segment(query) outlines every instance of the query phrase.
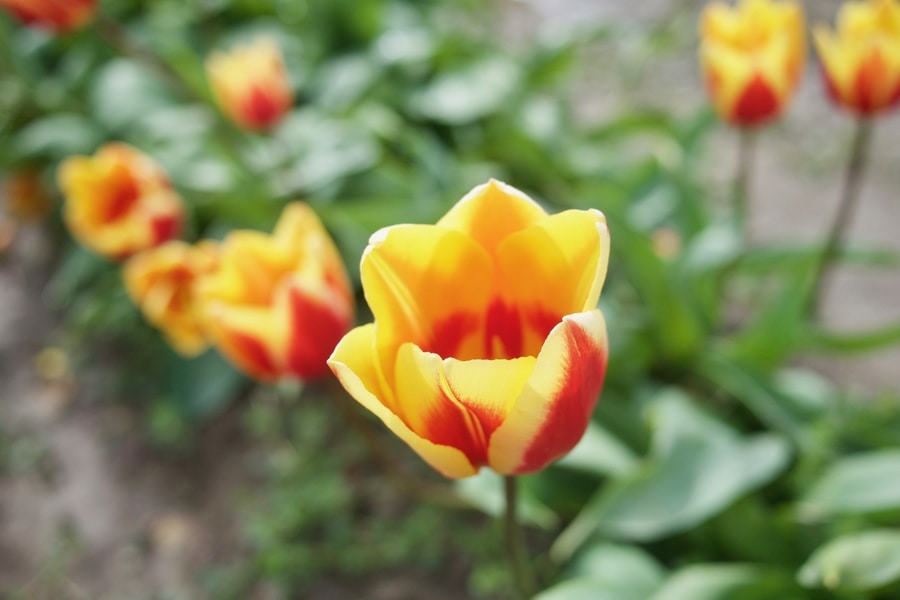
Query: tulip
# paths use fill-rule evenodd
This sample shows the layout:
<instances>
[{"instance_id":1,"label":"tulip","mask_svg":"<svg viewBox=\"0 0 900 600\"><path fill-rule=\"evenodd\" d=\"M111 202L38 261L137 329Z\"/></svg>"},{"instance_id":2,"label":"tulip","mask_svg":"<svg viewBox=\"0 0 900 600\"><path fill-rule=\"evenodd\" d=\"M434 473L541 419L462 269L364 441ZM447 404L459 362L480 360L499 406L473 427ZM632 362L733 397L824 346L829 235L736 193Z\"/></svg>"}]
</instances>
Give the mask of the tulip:
<instances>
[{"instance_id":1,"label":"tulip","mask_svg":"<svg viewBox=\"0 0 900 600\"><path fill-rule=\"evenodd\" d=\"M836 32L821 26L815 27L814 38L829 95L839 105L860 116L868 117L896 106L900 99L900 3L895 0L870 0L866 2L849 2L842 5L838 18Z\"/></svg>"},{"instance_id":2,"label":"tulip","mask_svg":"<svg viewBox=\"0 0 900 600\"><path fill-rule=\"evenodd\" d=\"M0 7L5 8L25 24L43 27L56 32L64 32L79 28L91 18L96 8L96 0L0 0Z\"/></svg>"},{"instance_id":3,"label":"tulip","mask_svg":"<svg viewBox=\"0 0 900 600\"><path fill-rule=\"evenodd\" d=\"M58 174L59 184L66 199L63 212L64 218L71 232L82 244L109 258L122 259L177 237L183 221L184 208L178 195L172 188L165 173L155 161L131 146L119 143L111 143L101 148L93 157L77 156L68 158L61 164Z\"/></svg>"},{"instance_id":4,"label":"tulip","mask_svg":"<svg viewBox=\"0 0 900 600\"><path fill-rule=\"evenodd\" d=\"M806 58L806 46L803 14L800 5L791 1L778 2L771 0L742 0L733 8L718 2L707 5L702 14L700 56L708 91L718 114L728 122L741 127L751 127L763 124L780 115L797 86Z\"/></svg>"},{"instance_id":5,"label":"tulip","mask_svg":"<svg viewBox=\"0 0 900 600\"><path fill-rule=\"evenodd\" d=\"M286 207L272 235L251 231L234 231L222 242L217 267L199 280L197 289L208 333L213 343L236 366L257 380L270 381L291 377L307 380L318 378L328 373L326 360L336 344L352 325L354 317L354 302L349 280L336 248L313 211L306 204L294 203Z\"/></svg>"},{"instance_id":6,"label":"tulip","mask_svg":"<svg viewBox=\"0 0 900 600\"><path fill-rule=\"evenodd\" d=\"M517 189L493 180L472 190L435 225L397 225L374 233L361 261L363 290L374 315L374 323L355 328L340 341L328 364L348 392L440 473L451 478L469 477L485 466L504 476L538 471L570 451L585 432L604 379L607 357L607 334L603 315L596 307L608 263L609 239L604 216L597 210L571 210L552 216Z\"/></svg>"},{"instance_id":7,"label":"tulip","mask_svg":"<svg viewBox=\"0 0 900 600\"><path fill-rule=\"evenodd\" d=\"M201 276L213 270L217 262L218 248L214 242L203 242L195 246L179 241L171 241L133 256L123 265L123 279L129 295L135 304L140 307L147 320L162 331L173 348L183 356L194 356L204 351L208 346L195 291L196 283Z\"/></svg>"},{"instance_id":8,"label":"tulip","mask_svg":"<svg viewBox=\"0 0 900 600\"><path fill-rule=\"evenodd\" d=\"M4 198L6 212L16 219L22 222L29 222L38 221L47 215L52 207L52 201L41 181L39 173L33 170L22 170L9 177L0 190L0 198Z\"/></svg>"},{"instance_id":9,"label":"tulip","mask_svg":"<svg viewBox=\"0 0 900 600\"><path fill-rule=\"evenodd\" d=\"M241 128L253 131L262 131L270 129L278 123L292 106L293 96L285 66L278 46L271 39L261 39L249 45L236 48L229 53L216 52L207 60L206 67L213 94L224 113Z\"/></svg>"}]
</instances>

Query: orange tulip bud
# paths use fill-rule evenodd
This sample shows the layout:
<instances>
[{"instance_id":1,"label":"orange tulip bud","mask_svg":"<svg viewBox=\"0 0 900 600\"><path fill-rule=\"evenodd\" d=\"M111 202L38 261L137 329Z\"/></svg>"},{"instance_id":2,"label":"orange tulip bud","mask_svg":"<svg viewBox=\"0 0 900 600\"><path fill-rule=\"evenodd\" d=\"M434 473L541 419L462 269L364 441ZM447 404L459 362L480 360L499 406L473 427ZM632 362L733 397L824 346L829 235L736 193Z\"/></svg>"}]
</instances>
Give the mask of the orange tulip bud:
<instances>
[{"instance_id":1,"label":"orange tulip bud","mask_svg":"<svg viewBox=\"0 0 900 600\"><path fill-rule=\"evenodd\" d=\"M206 64L208 77L215 97L223 112L240 127L253 131L268 130L277 124L289 110L293 102L293 95L280 50L271 39L261 39L249 45L236 48L229 53L217 52L210 56Z\"/></svg>"},{"instance_id":2,"label":"orange tulip bud","mask_svg":"<svg viewBox=\"0 0 900 600\"><path fill-rule=\"evenodd\" d=\"M734 8L718 2L707 5L702 14L700 56L708 91L718 114L725 120L735 125L745 127L761 125L780 115L797 86L806 58L806 46L803 14L800 5L793 1L753 0L740 0Z\"/></svg>"},{"instance_id":3,"label":"orange tulip bud","mask_svg":"<svg viewBox=\"0 0 900 600\"><path fill-rule=\"evenodd\" d=\"M5 181L0 191L0 198L4 198L6 211L9 215L22 222L30 222L39 220L46 216L52 207L52 200L42 184L38 171L24 170L14 174Z\"/></svg>"},{"instance_id":4,"label":"orange tulip bud","mask_svg":"<svg viewBox=\"0 0 900 600\"><path fill-rule=\"evenodd\" d=\"M340 255L314 212L306 204L294 203L286 207L272 235L251 231L231 232L222 243L217 267L198 282L198 293L210 339L228 359L248 374L260 380L271 381L284 377L294 377L306 380L321 377L328 372L326 360L336 344L352 325L354 314L353 294Z\"/></svg>"},{"instance_id":5,"label":"orange tulip bud","mask_svg":"<svg viewBox=\"0 0 900 600\"><path fill-rule=\"evenodd\" d=\"M172 188L162 168L148 156L125 144L111 143L100 149L93 157L77 156L68 158L61 164L58 174L59 184L65 197L64 217L71 232L79 241L96 252L115 259L123 259L139 251L154 247L178 236L182 224L184 210L180 197Z\"/></svg>"},{"instance_id":6,"label":"orange tulip bud","mask_svg":"<svg viewBox=\"0 0 900 600\"><path fill-rule=\"evenodd\" d=\"M75 29L86 23L92 16L96 7L96 0L0 0L0 6L8 10L25 24L43 27L58 32L63 32Z\"/></svg>"},{"instance_id":7,"label":"orange tulip bud","mask_svg":"<svg viewBox=\"0 0 900 600\"><path fill-rule=\"evenodd\" d=\"M551 216L519 190L493 180L472 190L435 225L398 225L374 233L361 261L362 284L375 320L346 334L328 362L347 391L381 420L437 471L450 478L469 477L485 465L500 474L534 473L570 451L581 438L589 422L604 379L607 360L607 334L603 315L596 306L606 274L610 242L604 216L597 210L571 210Z\"/></svg>"},{"instance_id":8,"label":"orange tulip bud","mask_svg":"<svg viewBox=\"0 0 900 600\"><path fill-rule=\"evenodd\" d=\"M869 0L865 2L848 2L842 5L838 16L836 32L821 26L815 28L814 37L829 94L836 103L860 116L870 116L894 107L900 102L900 3L895 0Z\"/></svg>"},{"instance_id":9,"label":"orange tulip bud","mask_svg":"<svg viewBox=\"0 0 900 600\"><path fill-rule=\"evenodd\" d=\"M130 258L123 266L123 279L127 290L134 303L139 306L147 320L162 331L173 348L182 355L194 356L205 350L208 346L195 291L196 283L202 275L215 269L218 258L218 246L212 242L202 242L195 246L179 241L170 241L155 248L149 249Z\"/></svg>"}]
</instances>

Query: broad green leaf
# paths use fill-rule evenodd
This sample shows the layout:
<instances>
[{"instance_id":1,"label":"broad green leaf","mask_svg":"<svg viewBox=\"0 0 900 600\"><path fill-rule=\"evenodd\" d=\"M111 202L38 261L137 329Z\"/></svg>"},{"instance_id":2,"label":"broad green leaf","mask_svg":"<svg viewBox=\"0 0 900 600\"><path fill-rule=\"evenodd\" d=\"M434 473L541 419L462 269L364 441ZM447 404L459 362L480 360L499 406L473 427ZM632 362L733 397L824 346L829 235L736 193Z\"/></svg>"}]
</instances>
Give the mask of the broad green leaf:
<instances>
[{"instance_id":1,"label":"broad green leaf","mask_svg":"<svg viewBox=\"0 0 900 600\"><path fill-rule=\"evenodd\" d=\"M785 574L748 565L718 565L711 564L689 566L672 575L649 599L654 600L795 600L803 597Z\"/></svg>"},{"instance_id":2,"label":"broad green leaf","mask_svg":"<svg viewBox=\"0 0 900 600\"><path fill-rule=\"evenodd\" d=\"M501 109L515 97L521 75L519 66L511 60L496 55L456 71L446 72L434 81L413 99L413 106L417 112L436 121L450 125L461 125L475 121Z\"/></svg>"},{"instance_id":3,"label":"broad green leaf","mask_svg":"<svg viewBox=\"0 0 900 600\"><path fill-rule=\"evenodd\" d=\"M117 59L106 64L97 77L90 98L92 112L97 121L113 131L119 131L130 126L154 111L172 104L172 100L154 77L145 69L133 61L125 59Z\"/></svg>"},{"instance_id":4,"label":"broad green leaf","mask_svg":"<svg viewBox=\"0 0 900 600\"><path fill-rule=\"evenodd\" d=\"M636 546L621 545L608 543L599 543L589 547L578 555L574 561L570 572L575 579L589 579L604 585L604 590L609 593L617 593L616 598L632 600L644 600L650 597L654 591L664 580L666 573L664 568L650 555Z\"/></svg>"},{"instance_id":5,"label":"broad green leaf","mask_svg":"<svg viewBox=\"0 0 900 600\"><path fill-rule=\"evenodd\" d=\"M829 468L802 499L799 506L801 512L813 518L824 518L838 514L861 514L900 509L900 450L891 449L854 455L839 460Z\"/></svg>"},{"instance_id":6,"label":"broad green leaf","mask_svg":"<svg viewBox=\"0 0 900 600\"><path fill-rule=\"evenodd\" d=\"M577 578L579 579L568 580L553 586L535 596L533 600L645 600L645 596L639 596L627 588L627 581L617 584L604 581L600 581L590 578Z\"/></svg>"},{"instance_id":7,"label":"broad green leaf","mask_svg":"<svg viewBox=\"0 0 900 600\"><path fill-rule=\"evenodd\" d=\"M455 487L458 495L485 513L500 518L505 512L504 482L502 477L487 469L482 469L477 475L457 481ZM519 485L519 511L523 521L542 528L550 528L556 525L558 519L555 513L528 492L527 487Z\"/></svg>"},{"instance_id":8,"label":"broad green leaf","mask_svg":"<svg viewBox=\"0 0 900 600\"><path fill-rule=\"evenodd\" d=\"M61 159L72 154L91 154L102 139L91 121L82 116L74 114L61 113L43 117L34 121L20 131L12 143L18 156L30 159L39 158Z\"/></svg>"},{"instance_id":9,"label":"broad green leaf","mask_svg":"<svg viewBox=\"0 0 900 600\"><path fill-rule=\"evenodd\" d=\"M168 372L167 388L168 394L184 415L190 418L202 419L223 410L229 402L233 401L242 387L247 384L247 379L237 371L216 352L209 351L195 358L185 359L173 354Z\"/></svg>"},{"instance_id":10,"label":"broad green leaf","mask_svg":"<svg viewBox=\"0 0 900 600\"><path fill-rule=\"evenodd\" d=\"M786 467L791 454L788 446L781 438L766 434L743 438L723 423L704 415L682 396L670 392L662 395L655 406L653 456L631 475L612 482L601 490L558 538L551 552L558 560L570 556L596 531L613 538L641 541L653 541L691 528L714 516L747 492L769 482Z\"/></svg>"},{"instance_id":11,"label":"broad green leaf","mask_svg":"<svg viewBox=\"0 0 900 600\"><path fill-rule=\"evenodd\" d=\"M843 333L831 332L815 326L811 326L805 330L799 343L814 352L861 353L877 351L900 344L900 322L894 322L871 330L861 332Z\"/></svg>"},{"instance_id":12,"label":"broad green leaf","mask_svg":"<svg viewBox=\"0 0 900 600\"><path fill-rule=\"evenodd\" d=\"M873 590L900 580L900 530L882 529L841 536L829 542L815 551L798 573L800 583L808 587L821 587L836 591L864 591Z\"/></svg>"},{"instance_id":13,"label":"broad green leaf","mask_svg":"<svg viewBox=\"0 0 900 600\"><path fill-rule=\"evenodd\" d=\"M637 464L637 458L627 446L604 428L596 423L591 423L582 438L573 450L555 465L601 475L623 475L633 470Z\"/></svg>"}]
</instances>

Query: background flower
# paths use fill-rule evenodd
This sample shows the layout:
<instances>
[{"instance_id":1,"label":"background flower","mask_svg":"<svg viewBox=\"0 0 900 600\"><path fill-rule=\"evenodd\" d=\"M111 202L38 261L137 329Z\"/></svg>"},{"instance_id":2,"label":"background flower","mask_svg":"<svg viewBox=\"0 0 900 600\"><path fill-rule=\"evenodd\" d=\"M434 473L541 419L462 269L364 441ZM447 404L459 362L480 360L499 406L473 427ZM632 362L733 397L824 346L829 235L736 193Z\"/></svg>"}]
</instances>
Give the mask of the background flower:
<instances>
[{"instance_id":1,"label":"background flower","mask_svg":"<svg viewBox=\"0 0 900 600\"><path fill-rule=\"evenodd\" d=\"M280 50L272 39L262 38L249 44L237 47L227 52L215 52L209 58L206 65L209 81L216 99L223 112L239 126L252 131L267 130L275 126L289 110L293 102L293 94Z\"/></svg>"},{"instance_id":2,"label":"background flower","mask_svg":"<svg viewBox=\"0 0 900 600\"><path fill-rule=\"evenodd\" d=\"M84 245L101 254L114 259L123 259L139 251L154 247L177 236L181 228L184 210L181 199L172 187L162 168L152 159L133 147L120 143L110 143L103 147L92 157L78 156L68 158L60 165L58 173L59 184L65 197L64 218L72 234Z\"/></svg>"},{"instance_id":3,"label":"background flower","mask_svg":"<svg viewBox=\"0 0 900 600\"><path fill-rule=\"evenodd\" d=\"M222 242L219 261L215 269L201 279L198 285L198 293L209 334L216 347L238 367L255 378L270 381L285 377L295 377L306 380L320 377L328 372L326 360L337 342L352 324L354 314L352 293L342 261L327 233L312 210L304 204L294 203L286 207L272 235L251 231L234 231Z\"/></svg>"},{"instance_id":4,"label":"background flower","mask_svg":"<svg viewBox=\"0 0 900 600\"><path fill-rule=\"evenodd\" d=\"M868 116L890 109L900 103L900 4L894 0L869 0L843 3L838 16L836 30L832 31L823 26L816 26L814 37L829 94L837 104L859 115Z\"/></svg>"},{"instance_id":5,"label":"background flower","mask_svg":"<svg viewBox=\"0 0 900 600\"><path fill-rule=\"evenodd\" d=\"M718 114L728 122L741 126L753 126L762 124L778 116L783 110L797 86L806 57L805 23L800 5L791 1L755 0L741 0L734 8L719 2L708 4L702 15L700 57L708 90Z\"/></svg>"}]
</instances>

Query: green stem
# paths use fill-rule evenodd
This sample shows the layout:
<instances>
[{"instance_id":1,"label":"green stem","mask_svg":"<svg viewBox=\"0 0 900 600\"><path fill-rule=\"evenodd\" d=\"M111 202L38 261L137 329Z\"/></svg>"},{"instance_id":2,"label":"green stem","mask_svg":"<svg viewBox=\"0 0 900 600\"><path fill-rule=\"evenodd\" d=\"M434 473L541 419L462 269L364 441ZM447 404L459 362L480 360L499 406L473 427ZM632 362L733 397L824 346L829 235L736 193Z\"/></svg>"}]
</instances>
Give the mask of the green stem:
<instances>
[{"instance_id":1,"label":"green stem","mask_svg":"<svg viewBox=\"0 0 900 600\"><path fill-rule=\"evenodd\" d=\"M818 311L822 298L826 291L830 265L839 253L846 230L853 217L858 201L862 180L866 166L871 136L871 122L861 116L857 121L851 149L850 159L845 172L842 193L838 211L827 235L823 250L814 268L810 293L807 303L807 314L814 316Z\"/></svg>"},{"instance_id":2,"label":"green stem","mask_svg":"<svg viewBox=\"0 0 900 600\"><path fill-rule=\"evenodd\" d=\"M532 598L536 590L536 585L531 569L527 563L526 550L517 514L518 502L517 476L504 476L504 488L506 504L504 523L506 548L512 571L521 597L526 599Z\"/></svg>"},{"instance_id":3,"label":"green stem","mask_svg":"<svg viewBox=\"0 0 900 600\"><path fill-rule=\"evenodd\" d=\"M745 242L749 237L749 218L750 178L754 163L756 140L756 130L741 127L738 131L738 149L737 164L732 193L732 208L735 221Z\"/></svg>"}]
</instances>

